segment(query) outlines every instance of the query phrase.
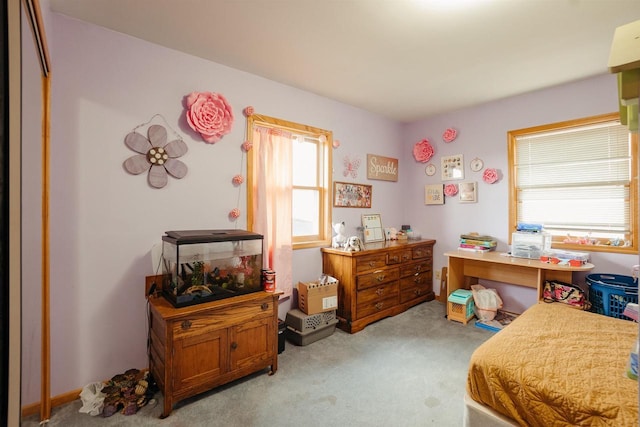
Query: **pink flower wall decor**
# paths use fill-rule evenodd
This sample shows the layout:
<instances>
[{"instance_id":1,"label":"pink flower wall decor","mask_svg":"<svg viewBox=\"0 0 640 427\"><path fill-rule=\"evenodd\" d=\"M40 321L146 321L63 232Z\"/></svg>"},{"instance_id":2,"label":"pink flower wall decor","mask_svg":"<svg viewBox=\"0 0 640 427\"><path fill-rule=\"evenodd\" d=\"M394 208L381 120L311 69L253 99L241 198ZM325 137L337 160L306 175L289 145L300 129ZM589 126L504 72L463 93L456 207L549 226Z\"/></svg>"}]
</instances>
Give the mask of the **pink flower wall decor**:
<instances>
[{"instance_id":1,"label":"pink flower wall decor","mask_svg":"<svg viewBox=\"0 0 640 427\"><path fill-rule=\"evenodd\" d=\"M455 184L446 184L444 188L444 194L449 197L455 196L458 192L458 186Z\"/></svg>"},{"instance_id":2,"label":"pink flower wall decor","mask_svg":"<svg viewBox=\"0 0 640 427\"><path fill-rule=\"evenodd\" d=\"M246 152L250 151L252 148L252 142L248 141L244 141L242 145L242 149Z\"/></svg>"},{"instance_id":3,"label":"pink flower wall decor","mask_svg":"<svg viewBox=\"0 0 640 427\"><path fill-rule=\"evenodd\" d=\"M332 145L334 149L335 149L339 148L341 144L339 140L333 140Z\"/></svg>"},{"instance_id":4,"label":"pink flower wall decor","mask_svg":"<svg viewBox=\"0 0 640 427\"><path fill-rule=\"evenodd\" d=\"M457 135L457 130L453 128L447 128L444 132L442 136L443 141L447 143L449 143L456 139Z\"/></svg>"},{"instance_id":5,"label":"pink flower wall decor","mask_svg":"<svg viewBox=\"0 0 640 427\"><path fill-rule=\"evenodd\" d=\"M413 155L416 160L420 162L425 163L429 161L434 154L434 150L430 143L429 143L428 139L424 139L414 145L413 151Z\"/></svg>"},{"instance_id":6,"label":"pink flower wall decor","mask_svg":"<svg viewBox=\"0 0 640 427\"><path fill-rule=\"evenodd\" d=\"M489 184L491 184L495 183L498 179L498 173L496 169L490 168L488 168L484 170L483 175L483 181Z\"/></svg>"},{"instance_id":7,"label":"pink flower wall decor","mask_svg":"<svg viewBox=\"0 0 640 427\"><path fill-rule=\"evenodd\" d=\"M199 133L205 142L210 143L216 143L226 134L228 134L231 130L234 118L232 109L225 98L220 94L209 92L193 92L188 95L186 102L187 106L186 118L189 125L193 130Z\"/></svg>"},{"instance_id":8,"label":"pink flower wall decor","mask_svg":"<svg viewBox=\"0 0 640 427\"><path fill-rule=\"evenodd\" d=\"M241 214L239 209L237 208L235 208L230 211L229 216L231 219L235 219L239 218Z\"/></svg>"},{"instance_id":9,"label":"pink flower wall decor","mask_svg":"<svg viewBox=\"0 0 640 427\"><path fill-rule=\"evenodd\" d=\"M234 185L240 185L244 182L244 178L242 175L238 174L233 177L232 181Z\"/></svg>"},{"instance_id":10,"label":"pink flower wall decor","mask_svg":"<svg viewBox=\"0 0 640 427\"><path fill-rule=\"evenodd\" d=\"M243 111L246 117L249 117L253 115L254 113L254 107L250 106L247 106Z\"/></svg>"}]
</instances>

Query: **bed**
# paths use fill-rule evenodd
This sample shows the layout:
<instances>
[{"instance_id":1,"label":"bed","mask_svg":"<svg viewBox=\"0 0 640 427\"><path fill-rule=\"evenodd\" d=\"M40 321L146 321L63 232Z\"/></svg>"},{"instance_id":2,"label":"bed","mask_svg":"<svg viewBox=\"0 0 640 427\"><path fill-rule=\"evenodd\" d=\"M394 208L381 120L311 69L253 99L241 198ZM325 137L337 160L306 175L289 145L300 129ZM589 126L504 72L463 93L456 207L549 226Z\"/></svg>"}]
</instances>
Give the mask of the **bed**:
<instances>
[{"instance_id":1,"label":"bed","mask_svg":"<svg viewBox=\"0 0 640 427\"><path fill-rule=\"evenodd\" d=\"M521 425L526 426L638 426L638 382L626 377L625 372L630 351L638 337L638 323L578 310L559 303L538 303L528 309L507 327L490 338L475 350L470 360L465 401L464 425L472 427Z\"/></svg>"}]
</instances>

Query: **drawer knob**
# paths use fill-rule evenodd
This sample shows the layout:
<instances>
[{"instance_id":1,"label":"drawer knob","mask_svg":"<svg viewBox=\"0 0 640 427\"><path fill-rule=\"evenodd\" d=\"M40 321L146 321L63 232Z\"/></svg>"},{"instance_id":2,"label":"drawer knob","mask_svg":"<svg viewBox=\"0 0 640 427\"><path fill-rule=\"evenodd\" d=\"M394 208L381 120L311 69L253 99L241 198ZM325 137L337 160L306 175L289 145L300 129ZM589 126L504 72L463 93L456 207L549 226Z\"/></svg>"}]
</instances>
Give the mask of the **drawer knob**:
<instances>
[{"instance_id":1,"label":"drawer knob","mask_svg":"<svg viewBox=\"0 0 640 427\"><path fill-rule=\"evenodd\" d=\"M375 293L379 296L383 295L384 293L384 288L378 288Z\"/></svg>"},{"instance_id":2,"label":"drawer knob","mask_svg":"<svg viewBox=\"0 0 640 427\"><path fill-rule=\"evenodd\" d=\"M369 264L369 266L374 267L376 264L376 262L374 261L370 261Z\"/></svg>"},{"instance_id":3,"label":"drawer knob","mask_svg":"<svg viewBox=\"0 0 640 427\"><path fill-rule=\"evenodd\" d=\"M187 330L185 329L189 329L191 327L192 323L190 320L184 320L181 324L182 329Z\"/></svg>"},{"instance_id":4,"label":"drawer knob","mask_svg":"<svg viewBox=\"0 0 640 427\"><path fill-rule=\"evenodd\" d=\"M385 279L385 275L384 274L382 275L376 276L376 280L379 282L381 282Z\"/></svg>"},{"instance_id":5,"label":"drawer knob","mask_svg":"<svg viewBox=\"0 0 640 427\"><path fill-rule=\"evenodd\" d=\"M236 348L237 350L238 344L236 342L232 342L231 345L231 349L235 350Z\"/></svg>"},{"instance_id":6,"label":"drawer knob","mask_svg":"<svg viewBox=\"0 0 640 427\"><path fill-rule=\"evenodd\" d=\"M405 254L404 256L403 254L403 260L405 260L405 261L410 259L410 256Z\"/></svg>"},{"instance_id":7,"label":"drawer knob","mask_svg":"<svg viewBox=\"0 0 640 427\"><path fill-rule=\"evenodd\" d=\"M399 260L398 257L399 256L394 256L390 259L393 261L397 261Z\"/></svg>"},{"instance_id":8,"label":"drawer knob","mask_svg":"<svg viewBox=\"0 0 640 427\"><path fill-rule=\"evenodd\" d=\"M415 289L417 290L414 290L414 294L417 296L418 296L422 293L421 292L419 289Z\"/></svg>"},{"instance_id":9,"label":"drawer knob","mask_svg":"<svg viewBox=\"0 0 640 427\"><path fill-rule=\"evenodd\" d=\"M261 306L261 308L263 311L268 309L269 306L268 303L262 303Z\"/></svg>"},{"instance_id":10,"label":"drawer knob","mask_svg":"<svg viewBox=\"0 0 640 427\"><path fill-rule=\"evenodd\" d=\"M419 277L415 277L414 279L414 283L418 284L421 283L422 283L422 278L418 276Z\"/></svg>"},{"instance_id":11,"label":"drawer knob","mask_svg":"<svg viewBox=\"0 0 640 427\"><path fill-rule=\"evenodd\" d=\"M416 273L417 272L420 272L421 270L421 265L417 265L415 268Z\"/></svg>"},{"instance_id":12,"label":"drawer knob","mask_svg":"<svg viewBox=\"0 0 640 427\"><path fill-rule=\"evenodd\" d=\"M380 310L382 309L384 305L383 303L379 302L380 303L376 303L375 306L376 309Z\"/></svg>"}]
</instances>

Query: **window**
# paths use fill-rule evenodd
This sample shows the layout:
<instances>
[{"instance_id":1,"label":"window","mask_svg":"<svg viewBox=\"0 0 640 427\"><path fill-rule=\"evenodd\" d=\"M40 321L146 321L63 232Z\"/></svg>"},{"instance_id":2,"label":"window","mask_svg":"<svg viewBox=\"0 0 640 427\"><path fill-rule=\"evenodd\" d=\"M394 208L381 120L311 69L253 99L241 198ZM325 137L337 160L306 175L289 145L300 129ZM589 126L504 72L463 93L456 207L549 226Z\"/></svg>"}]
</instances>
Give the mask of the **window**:
<instances>
[{"instance_id":1,"label":"window","mask_svg":"<svg viewBox=\"0 0 640 427\"><path fill-rule=\"evenodd\" d=\"M508 132L510 199L509 228L514 232L518 222L531 223L542 223L553 238L553 247L581 251L585 250L630 253L638 253L637 134L631 134L625 126L621 125L617 113L599 116Z\"/></svg>"},{"instance_id":2,"label":"window","mask_svg":"<svg viewBox=\"0 0 640 427\"><path fill-rule=\"evenodd\" d=\"M291 160L284 165L269 165L273 167L287 167L291 172L292 186L290 196L291 209L292 213L291 222L292 243L294 249L323 246L329 245L331 237L331 213L330 209L331 191L331 160L332 132L308 126L261 115L253 115L248 118L248 136L253 143L255 130L260 128L288 135L280 140L291 144ZM257 161L256 155L253 149L248 152L248 196L247 207L249 224L253 223L252 215L255 211L253 204L254 197L251 193L256 186L253 182L256 178L252 172Z\"/></svg>"}]
</instances>

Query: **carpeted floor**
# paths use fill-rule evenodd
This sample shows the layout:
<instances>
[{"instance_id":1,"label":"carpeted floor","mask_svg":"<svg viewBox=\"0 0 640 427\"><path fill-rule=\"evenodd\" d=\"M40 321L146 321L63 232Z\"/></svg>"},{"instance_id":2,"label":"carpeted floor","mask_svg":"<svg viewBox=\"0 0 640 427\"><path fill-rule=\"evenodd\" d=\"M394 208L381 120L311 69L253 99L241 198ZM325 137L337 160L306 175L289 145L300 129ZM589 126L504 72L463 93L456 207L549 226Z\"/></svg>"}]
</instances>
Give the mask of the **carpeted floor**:
<instances>
[{"instance_id":1,"label":"carpeted floor","mask_svg":"<svg viewBox=\"0 0 640 427\"><path fill-rule=\"evenodd\" d=\"M78 411L82 405L80 400L53 409L48 426L170 426L174 427L213 426L269 426L288 427L331 426L462 426L463 399L468 361L474 349L493 334L474 326L473 320L467 325L445 320L445 305L433 300L415 307L395 317L382 320L353 335L338 330L330 336L305 346L296 346L288 341L278 360L279 368L275 375L269 376L266 370L176 404L169 418L161 420L162 393L157 393L153 402L131 417L118 413L108 418L89 416ZM39 426L38 415L23 419L22 427Z\"/></svg>"}]
</instances>

